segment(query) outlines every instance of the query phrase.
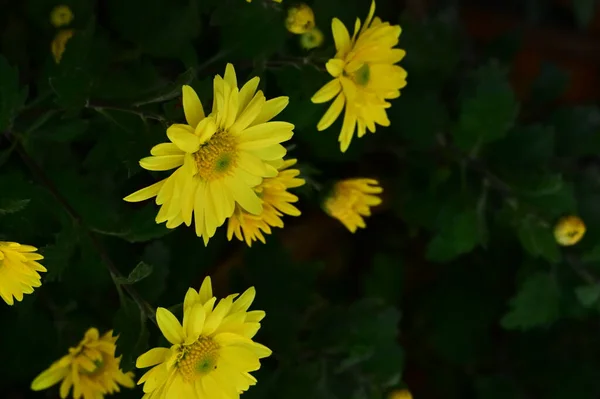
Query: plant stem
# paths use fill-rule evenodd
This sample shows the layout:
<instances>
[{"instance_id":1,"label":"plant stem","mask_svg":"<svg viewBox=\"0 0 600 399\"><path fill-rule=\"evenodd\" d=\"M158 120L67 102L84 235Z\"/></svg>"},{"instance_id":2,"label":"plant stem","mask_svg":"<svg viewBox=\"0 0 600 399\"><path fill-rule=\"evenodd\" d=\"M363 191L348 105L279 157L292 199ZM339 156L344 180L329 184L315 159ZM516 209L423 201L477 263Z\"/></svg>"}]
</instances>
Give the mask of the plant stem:
<instances>
[{"instance_id":1,"label":"plant stem","mask_svg":"<svg viewBox=\"0 0 600 399\"><path fill-rule=\"evenodd\" d=\"M82 218L66 199L62 195L54 184L48 177L39 165L27 153L14 134L9 134L16 143L16 150L23 161L32 172L35 177L41 182L77 225L81 227L108 270L120 295L122 287L137 304L143 314L156 324L155 311L150 304L145 301L131 285L121 284L115 281L123 276L111 259L103 245L94 232L91 231L85 224Z\"/></svg>"}]
</instances>

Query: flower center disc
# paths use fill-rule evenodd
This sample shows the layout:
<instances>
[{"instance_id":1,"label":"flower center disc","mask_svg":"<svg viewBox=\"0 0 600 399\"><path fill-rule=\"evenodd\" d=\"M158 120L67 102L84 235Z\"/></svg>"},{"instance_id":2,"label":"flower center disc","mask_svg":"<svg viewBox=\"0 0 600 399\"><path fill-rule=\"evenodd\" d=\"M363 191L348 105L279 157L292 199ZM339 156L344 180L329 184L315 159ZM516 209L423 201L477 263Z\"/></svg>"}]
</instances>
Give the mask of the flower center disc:
<instances>
[{"instance_id":1,"label":"flower center disc","mask_svg":"<svg viewBox=\"0 0 600 399\"><path fill-rule=\"evenodd\" d=\"M364 63L355 73L354 71L353 77L356 84L361 86L365 86L368 84L370 77L370 69L368 64Z\"/></svg>"},{"instance_id":2,"label":"flower center disc","mask_svg":"<svg viewBox=\"0 0 600 399\"><path fill-rule=\"evenodd\" d=\"M194 153L194 157L198 170L198 175L205 180L210 181L220 178L228 174L235 167L237 160L236 141L234 137L227 132L218 130L206 144L202 145L198 151Z\"/></svg>"},{"instance_id":3,"label":"flower center disc","mask_svg":"<svg viewBox=\"0 0 600 399\"><path fill-rule=\"evenodd\" d=\"M200 337L197 341L190 345L183 347L183 353L178 365L180 371L185 380L192 381L209 373L217 367L219 345L210 338L204 337Z\"/></svg>"}]
</instances>

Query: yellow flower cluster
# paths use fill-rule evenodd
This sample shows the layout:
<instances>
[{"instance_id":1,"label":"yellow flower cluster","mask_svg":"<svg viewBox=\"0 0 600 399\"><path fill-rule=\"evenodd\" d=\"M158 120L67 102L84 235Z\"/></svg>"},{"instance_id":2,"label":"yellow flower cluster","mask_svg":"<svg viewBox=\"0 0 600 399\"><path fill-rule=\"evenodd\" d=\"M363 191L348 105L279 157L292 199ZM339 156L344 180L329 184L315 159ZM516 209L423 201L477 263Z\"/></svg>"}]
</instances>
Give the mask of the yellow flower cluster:
<instances>
[{"instance_id":1,"label":"yellow flower cluster","mask_svg":"<svg viewBox=\"0 0 600 399\"><path fill-rule=\"evenodd\" d=\"M55 63L59 64L61 60L67 44L68 42L73 36L75 32L73 29L59 29L51 43L51 50ZM69 25L75 17L69 7L65 5L59 5L52 10L50 16L50 22L54 27L59 28Z\"/></svg>"},{"instance_id":2,"label":"yellow flower cluster","mask_svg":"<svg viewBox=\"0 0 600 399\"><path fill-rule=\"evenodd\" d=\"M300 35L300 44L304 49L309 50L318 47L322 44L324 38L323 34L315 24L315 16L313 11L307 4L301 3L289 8L285 24L288 31L294 34Z\"/></svg>"}]
</instances>

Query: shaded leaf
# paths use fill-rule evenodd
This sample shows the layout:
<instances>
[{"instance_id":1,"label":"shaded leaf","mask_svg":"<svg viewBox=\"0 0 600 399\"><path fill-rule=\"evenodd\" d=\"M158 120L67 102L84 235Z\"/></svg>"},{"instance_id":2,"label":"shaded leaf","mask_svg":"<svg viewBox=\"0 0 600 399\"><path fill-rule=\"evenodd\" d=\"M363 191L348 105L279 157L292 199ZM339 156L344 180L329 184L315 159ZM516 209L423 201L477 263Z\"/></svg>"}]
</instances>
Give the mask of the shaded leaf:
<instances>
[{"instance_id":1,"label":"shaded leaf","mask_svg":"<svg viewBox=\"0 0 600 399\"><path fill-rule=\"evenodd\" d=\"M131 271L127 277L119 277L115 278L115 282L119 284L128 284L128 285L136 283L150 276L153 271L153 267L145 262L139 262L133 270Z\"/></svg>"},{"instance_id":2,"label":"shaded leaf","mask_svg":"<svg viewBox=\"0 0 600 399\"><path fill-rule=\"evenodd\" d=\"M131 300L125 298L120 308L115 315L113 323L114 335L119 335L116 344L117 348L115 354L117 356L122 356L121 365L121 369L126 372L134 368L136 358L144 352L148 347L149 334L146 327L146 319L143 313L141 313L137 304Z\"/></svg>"},{"instance_id":3,"label":"shaded leaf","mask_svg":"<svg viewBox=\"0 0 600 399\"><path fill-rule=\"evenodd\" d=\"M17 68L12 68L4 56L0 54L0 132L2 132L8 128L12 123L13 119L26 100L27 96L27 88L20 88L19 83L19 76Z\"/></svg>"},{"instance_id":4,"label":"shaded leaf","mask_svg":"<svg viewBox=\"0 0 600 399\"><path fill-rule=\"evenodd\" d=\"M575 293L577 297L580 302L584 307L588 308L592 306L597 302L600 297L600 284L590 285L580 286L575 288Z\"/></svg>"}]
</instances>

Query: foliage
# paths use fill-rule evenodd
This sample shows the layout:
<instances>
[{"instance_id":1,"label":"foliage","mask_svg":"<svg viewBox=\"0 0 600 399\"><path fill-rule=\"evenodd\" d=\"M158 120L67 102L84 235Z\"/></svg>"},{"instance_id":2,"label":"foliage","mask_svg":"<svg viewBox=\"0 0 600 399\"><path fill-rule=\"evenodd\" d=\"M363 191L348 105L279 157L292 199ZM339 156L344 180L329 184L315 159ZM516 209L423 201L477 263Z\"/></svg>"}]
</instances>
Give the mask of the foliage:
<instances>
[{"instance_id":1,"label":"foliage","mask_svg":"<svg viewBox=\"0 0 600 399\"><path fill-rule=\"evenodd\" d=\"M308 1L325 36L324 46L307 52L284 26L287 0L280 4L267 0L154 0L65 1L75 15L71 28L77 30L58 65L48 49L55 33L48 16L56 3L49 0L1 3L0 19L0 239L38 246L47 268L42 287L12 307L0 305L0 352L3 364L0 390L11 398L43 397L28 390L31 380L78 341L89 327L115 331L124 370L135 370L135 358L150 347L165 344L153 320L156 306L166 307L181 317L184 293L211 274L219 297L255 286L258 294L252 308L267 311L257 338L275 352L255 374L259 383L243 395L247 399L272 397L377 399L395 388L409 387L416 398L593 398L599 396L600 336L597 331L600 303L600 112L597 104L556 103L568 85L568 75L553 63L544 63L527 99L514 90L512 48L479 48L464 34L457 6L430 6L424 16L391 0L377 1L377 16L403 27L399 46L408 52L401 64L408 72L408 85L387 111L392 125L357 140L342 155L337 139L340 123L320 133L315 127L325 109L310 102L311 96L330 78L323 65L336 52L330 30L331 18L338 17L348 26L368 13L368 0ZM288 147L308 184L297 191L302 217L284 217L285 229L274 229L266 244L228 242L223 226L206 248L190 228L169 229L154 221L158 207L153 203L126 203L121 198L156 181L160 175L143 170L138 163L154 145L165 140L166 126L183 120L181 85L191 84L206 105L212 102L212 78L223 73L226 61L234 64L240 81L257 75L267 97L290 96L290 104L278 118L295 124L295 134ZM367 221L367 228L352 235L320 209L333 181L356 176L378 178L384 188L384 202ZM562 249L551 233L559 216L580 214L588 229L581 243ZM588 0L573 1L572 17L582 28L591 24L595 2ZM116 397L141 397L141 389L121 391Z\"/></svg>"}]
</instances>

